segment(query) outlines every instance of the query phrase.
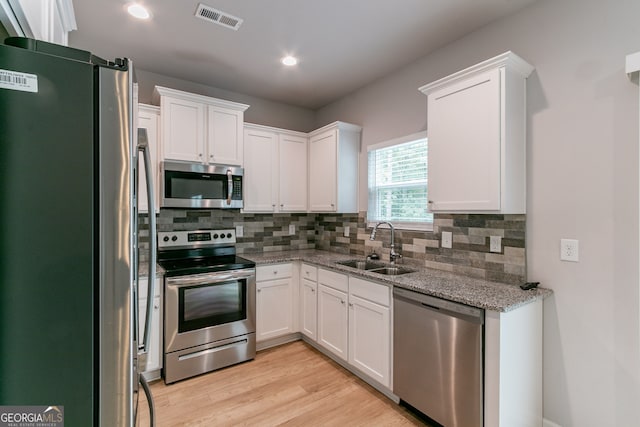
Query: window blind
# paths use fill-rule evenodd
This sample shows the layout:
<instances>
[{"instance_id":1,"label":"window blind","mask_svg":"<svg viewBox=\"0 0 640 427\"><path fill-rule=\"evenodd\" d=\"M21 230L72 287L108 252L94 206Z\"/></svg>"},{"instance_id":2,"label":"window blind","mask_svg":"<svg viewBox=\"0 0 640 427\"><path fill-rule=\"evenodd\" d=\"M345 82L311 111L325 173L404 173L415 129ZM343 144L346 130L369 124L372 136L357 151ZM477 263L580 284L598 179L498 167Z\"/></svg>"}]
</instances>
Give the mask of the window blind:
<instances>
[{"instance_id":1,"label":"window blind","mask_svg":"<svg viewBox=\"0 0 640 427\"><path fill-rule=\"evenodd\" d=\"M427 141L425 137L420 139L371 150L368 155L368 181L369 185L368 220L373 221L391 221L397 223L432 223L433 219L432 214L427 212Z\"/></svg>"}]
</instances>

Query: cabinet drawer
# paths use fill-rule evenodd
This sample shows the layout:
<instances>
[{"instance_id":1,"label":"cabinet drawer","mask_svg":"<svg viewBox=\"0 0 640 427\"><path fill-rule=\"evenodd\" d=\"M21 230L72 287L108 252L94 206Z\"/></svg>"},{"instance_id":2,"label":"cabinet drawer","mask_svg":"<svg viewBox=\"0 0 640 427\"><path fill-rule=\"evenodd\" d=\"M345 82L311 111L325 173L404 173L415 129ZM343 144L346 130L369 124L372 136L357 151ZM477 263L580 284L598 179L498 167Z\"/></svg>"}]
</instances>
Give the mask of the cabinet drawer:
<instances>
[{"instance_id":1,"label":"cabinet drawer","mask_svg":"<svg viewBox=\"0 0 640 427\"><path fill-rule=\"evenodd\" d=\"M256 267L256 280L261 281L277 279L284 278L288 278L292 276L292 263L287 263L285 264L279 264L260 266Z\"/></svg>"},{"instance_id":2,"label":"cabinet drawer","mask_svg":"<svg viewBox=\"0 0 640 427\"><path fill-rule=\"evenodd\" d=\"M354 295L363 299L388 307L390 306L390 290L388 286L368 281L353 277L349 278L349 294Z\"/></svg>"},{"instance_id":3,"label":"cabinet drawer","mask_svg":"<svg viewBox=\"0 0 640 427\"><path fill-rule=\"evenodd\" d=\"M317 267L306 264L303 263L301 269L301 277L312 281L317 281Z\"/></svg>"},{"instance_id":4,"label":"cabinet drawer","mask_svg":"<svg viewBox=\"0 0 640 427\"><path fill-rule=\"evenodd\" d=\"M318 269L318 282L324 285L341 291L347 293L348 291L348 277L347 275L323 269Z\"/></svg>"}]
</instances>

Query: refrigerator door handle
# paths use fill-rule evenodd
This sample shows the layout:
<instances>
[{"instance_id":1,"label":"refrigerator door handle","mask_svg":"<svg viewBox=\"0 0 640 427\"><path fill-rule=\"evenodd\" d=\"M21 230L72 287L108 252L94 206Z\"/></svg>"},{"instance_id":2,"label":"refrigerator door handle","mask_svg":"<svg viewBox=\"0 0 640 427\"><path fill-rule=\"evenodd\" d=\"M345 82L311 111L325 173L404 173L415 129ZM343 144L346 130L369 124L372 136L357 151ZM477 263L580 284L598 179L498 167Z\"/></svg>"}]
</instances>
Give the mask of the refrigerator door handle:
<instances>
[{"instance_id":1,"label":"refrigerator door handle","mask_svg":"<svg viewBox=\"0 0 640 427\"><path fill-rule=\"evenodd\" d=\"M149 226L149 255L147 305L146 310L146 318L142 343L139 343L139 352L145 353L148 352L151 332L150 324L152 323L153 309L153 301L155 297L155 286L157 253L157 230L155 210L155 204L153 180L148 141L146 128L138 128L138 150L142 152L145 169L146 187L147 187Z\"/></svg>"}]
</instances>

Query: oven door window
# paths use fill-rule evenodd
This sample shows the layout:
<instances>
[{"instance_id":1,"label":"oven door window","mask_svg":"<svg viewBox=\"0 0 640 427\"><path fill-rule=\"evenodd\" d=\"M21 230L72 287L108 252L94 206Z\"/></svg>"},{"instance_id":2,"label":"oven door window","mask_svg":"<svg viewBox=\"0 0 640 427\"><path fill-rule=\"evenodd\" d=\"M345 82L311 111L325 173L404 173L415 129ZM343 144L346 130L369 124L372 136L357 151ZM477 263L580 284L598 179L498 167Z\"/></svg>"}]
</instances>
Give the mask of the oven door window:
<instances>
[{"instance_id":1,"label":"oven door window","mask_svg":"<svg viewBox=\"0 0 640 427\"><path fill-rule=\"evenodd\" d=\"M179 313L178 332L180 333L247 319L246 280L199 285L190 287L179 288Z\"/></svg>"}]
</instances>

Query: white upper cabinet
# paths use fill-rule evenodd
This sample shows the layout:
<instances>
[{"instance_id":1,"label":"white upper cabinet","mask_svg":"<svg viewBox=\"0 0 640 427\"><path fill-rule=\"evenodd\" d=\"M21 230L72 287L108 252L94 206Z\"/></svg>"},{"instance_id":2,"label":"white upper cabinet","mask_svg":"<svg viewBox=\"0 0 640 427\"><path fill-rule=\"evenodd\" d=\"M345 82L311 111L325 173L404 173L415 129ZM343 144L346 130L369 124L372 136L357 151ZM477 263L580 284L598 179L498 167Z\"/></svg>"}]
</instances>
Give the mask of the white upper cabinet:
<instances>
[{"instance_id":1,"label":"white upper cabinet","mask_svg":"<svg viewBox=\"0 0 640 427\"><path fill-rule=\"evenodd\" d=\"M243 166L244 139L243 134L244 112L249 106L237 103L156 86L154 92L154 99L159 99L161 110L162 159Z\"/></svg>"},{"instance_id":2,"label":"white upper cabinet","mask_svg":"<svg viewBox=\"0 0 640 427\"><path fill-rule=\"evenodd\" d=\"M147 131L150 159L152 167L151 175L153 178L154 199L156 212L159 212L159 179L158 146L158 133L160 109L158 107L142 104L138 104L137 128L145 128ZM148 212L148 207L146 181L146 177L142 153L139 153L139 158L138 165L139 169L138 194L138 208L140 212Z\"/></svg>"},{"instance_id":3,"label":"white upper cabinet","mask_svg":"<svg viewBox=\"0 0 640 427\"><path fill-rule=\"evenodd\" d=\"M515 214L525 214L526 207L526 79L533 70L532 66L510 51L496 57L419 88L428 98L428 109L427 113L429 154L428 159L428 188L429 210L433 212L477 212Z\"/></svg>"},{"instance_id":4,"label":"white upper cabinet","mask_svg":"<svg viewBox=\"0 0 640 427\"><path fill-rule=\"evenodd\" d=\"M0 20L10 35L17 35L67 46L69 32L77 29L72 0L5 0L0 2Z\"/></svg>"},{"instance_id":5,"label":"white upper cabinet","mask_svg":"<svg viewBox=\"0 0 640 427\"><path fill-rule=\"evenodd\" d=\"M286 133L280 133L278 138L279 178L278 188L279 194L279 208L281 212L303 212L307 210L307 180L308 170L307 163L308 141L307 136Z\"/></svg>"},{"instance_id":6,"label":"white upper cabinet","mask_svg":"<svg viewBox=\"0 0 640 427\"><path fill-rule=\"evenodd\" d=\"M242 166L243 162L243 137L244 109L230 109L226 107L210 105L207 107L208 113L207 153L209 157L207 162L212 163L236 165Z\"/></svg>"},{"instance_id":7,"label":"white upper cabinet","mask_svg":"<svg viewBox=\"0 0 640 427\"><path fill-rule=\"evenodd\" d=\"M360 148L360 141L361 127L343 122L336 122L310 133L309 148L309 211L314 212L356 213L358 209L358 160Z\"/></svg>"},{"instance_id":8,"label":"white upper cabinet","mask_svg":"<svg viewBox=\"0 0 640 427\"><path fill-rule=\"evenodd\" d=\"M244 185L244 212L305 212L307 208L307 151L308 141L305 133L291 131L246 123L244 136L245 144L244 162L245 166Z\"/></svg>"}]
</instances>

